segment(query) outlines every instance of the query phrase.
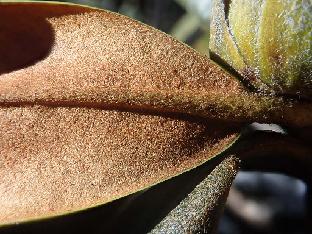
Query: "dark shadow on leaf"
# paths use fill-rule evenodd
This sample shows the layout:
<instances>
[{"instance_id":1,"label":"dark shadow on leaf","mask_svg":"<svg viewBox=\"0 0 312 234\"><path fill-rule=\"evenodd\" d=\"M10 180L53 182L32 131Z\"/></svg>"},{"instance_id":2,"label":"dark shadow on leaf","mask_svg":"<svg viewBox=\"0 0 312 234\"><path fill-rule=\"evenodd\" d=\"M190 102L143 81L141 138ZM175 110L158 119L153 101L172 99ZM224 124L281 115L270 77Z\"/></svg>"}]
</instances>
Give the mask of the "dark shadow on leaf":
<instances>
[{"instance_id":1,"label":"dark shadow on leaf","mask_svg":"<svg viewBox=\"0 0 312 234\"><path fill-rule=\"evenodd\" d=\"M0 74L8 73L31 66L44 59L49 55L54 44L55 38L54 31L47 19L53 17L58 17L71 14L78 14L89 11L78 6L65 7L55 6L53 4L31 3L0 3L0 8L1 12L0 17Z\"/></svg>"}]
</instances>

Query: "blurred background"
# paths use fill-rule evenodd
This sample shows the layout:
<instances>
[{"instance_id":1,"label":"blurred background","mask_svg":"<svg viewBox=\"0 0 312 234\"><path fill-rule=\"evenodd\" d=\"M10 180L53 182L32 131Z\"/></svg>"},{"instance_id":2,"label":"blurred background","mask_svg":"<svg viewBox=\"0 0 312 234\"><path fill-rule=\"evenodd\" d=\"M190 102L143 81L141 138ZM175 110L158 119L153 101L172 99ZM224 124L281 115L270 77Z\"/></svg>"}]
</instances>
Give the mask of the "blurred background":
<instances>
[{"instance_id":1,"label":"blurred background","mask_svg":"<svg viewBox=\"0 0 312 234\"><path fill-rule=\"evenodd\" d=\"M308 233L305 229L305 223L309 222L306 218L306 212L305 202L307 191L305 184L298 180L284 175L255 172L240 172L234 182L229 196L224 214L219 225L218 233L221 234L269 233L273 234ZM208 55L209 37L209 17L211 13L211 0L67 0L70 2L92 6L118 12L157 28L186 43L204 55Z\"/></svg>"}]
</instances>

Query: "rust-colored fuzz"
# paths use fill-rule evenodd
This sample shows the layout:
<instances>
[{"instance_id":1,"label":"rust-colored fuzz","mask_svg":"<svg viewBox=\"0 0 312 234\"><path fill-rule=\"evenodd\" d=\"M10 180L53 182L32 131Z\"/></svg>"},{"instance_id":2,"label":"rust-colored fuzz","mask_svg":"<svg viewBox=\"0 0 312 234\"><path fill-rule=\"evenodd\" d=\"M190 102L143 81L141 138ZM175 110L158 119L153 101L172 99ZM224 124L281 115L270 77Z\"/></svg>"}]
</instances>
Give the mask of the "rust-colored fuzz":
<instances>
[{"instance_id":1,"label":"rust-colored fuzz","mask_svg":"<svg viewBox=\"0 0 312 234\"><path fill-rule=\"evenodd\" d=\"M202 163L210 157L221 152L225 146L234 140L235 134L219 126L194 122L190 119L175 119L168 117L156 116L117 111L85 108L69 108L59 107L51 108L34 106L32 107L14 107L1 109L0 114L1 137L0 142L1 149L0 166L0 202L1 206L0 215L0 222L10 222L31 217L50 216L104 203L137 191L171 177Z\"/></svg>"},{"instance_id":2,"label":"rust-colored fuzz","mask_svg":"<svg viewBox=\"0 0 312 234\"><path fill-rule=\"evenodd\" d=\"M159 31L128 18L114 13L70 5L39 3L0 3L0 10L0 174L0 225L63 214L102 204L138 191L195 167L221 152L238 137L238 126L247 121L271 118L280 120L281 99L251 94L236 80L207 58L198 54L194 50ZM295 124L302 123L300 115L295 115ZM303 123L311 120L305 116Z\"/></svg>"},{"instance_id":3,"label":"rust-colored fuzz","mask_svg":"<svg viewBox=\"0 0 312 234\"><path fill-rule=\"evenodd\" d=\"M7 27L1 33L1 41L10 45L11 54L2 47L1 55L2 73L0 80L0 170L0 223L10 223L58 215L102 204L150 186L197 166L222 151L237 138L237 129L227 129L223 124L169 111L176 106L188 110L181 104L188 103L195 108L197 104L192 104L192 96L205 95L204 90L213 85L226 86L233 92L232 87L238 87L238 82L230 80L228 75L218 76L221 70L191 49L158 31L128 18L112 13L84 8L41 4L16 6L18 5L1 5L0 25L7 25L13 16L18 23L17 27ZM9 54L13 57L22 54L14 67L14 59L6 60L2 57ZM25 38L16 38L23 31ZM26 48L34 47L34 54ZM207 80L207 75L217 78ZM47 44L41 43L45 36ZM38 39L40 43L32 44Z\"/></svg>"}]
</instances>

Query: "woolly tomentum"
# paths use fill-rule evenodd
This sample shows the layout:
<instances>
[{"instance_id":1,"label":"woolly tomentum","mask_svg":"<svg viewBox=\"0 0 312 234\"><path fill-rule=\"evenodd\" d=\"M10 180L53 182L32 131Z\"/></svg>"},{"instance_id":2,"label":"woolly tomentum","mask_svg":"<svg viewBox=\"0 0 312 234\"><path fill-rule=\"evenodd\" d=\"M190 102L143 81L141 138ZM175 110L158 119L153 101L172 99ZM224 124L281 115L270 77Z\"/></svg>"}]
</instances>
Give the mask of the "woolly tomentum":
<instances>
[{"instance_id":1,"label":"woolly tomentum","mask_svg":"<svg viewBox=\"0 0 312 234\"><path fill-rule=\"evenodd\" d=\"M251 1L243 0L232 0L228 7L228 12L224 12L226 8L221 0L216 0L214 6L214 15L212 21L213 26L211 42L211 51L217 54L232 66L245 78L259 88L271 89L279 93L297 94L311 98L312 88L312 2L308 0L255 0Z\"/></svg>"}]
</instances>

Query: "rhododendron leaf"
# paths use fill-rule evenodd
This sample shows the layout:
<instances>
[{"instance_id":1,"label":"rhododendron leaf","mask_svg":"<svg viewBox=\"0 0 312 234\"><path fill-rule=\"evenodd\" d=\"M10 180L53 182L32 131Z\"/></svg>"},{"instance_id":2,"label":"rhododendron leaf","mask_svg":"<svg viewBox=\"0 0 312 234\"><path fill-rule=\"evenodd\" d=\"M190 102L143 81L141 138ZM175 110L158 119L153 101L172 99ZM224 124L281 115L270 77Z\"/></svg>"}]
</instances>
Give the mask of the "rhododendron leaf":
<instances>
[{"instance_id":1,"label":"rhododendron leaf","mask_svg":"<svg viewBox=\"0 0 312 234\"><path fill-rule=\"evenodd\" d=\"M161 32L123 16L114 13L78 6L59 4L33 3L1 3L0 8L1 44L6 46L1 47L0 106L0 207L0 221L1 225L45 218L67 214L109 202L154 185L196 167L225 150L237 139L240 125L233 121L228 125L219 120L209 120L197 115L195 110L201 106L204 91L216 83L223 86L227 84L239 90L239 82L230 80L231 76L214 64L188 47ZM217 98L218 91L210 97ZM195 89L199 95L193 98ZM210 81L207 76L216 77Z\"/></svg>"},{"instance_id":2,"label":"rhododendron leaf","mask_svg":"<svg viewBox=\"0 0 312 234\"><path fill-rule=\"evenodd\" d=\"M273 121L302 126L310 125L311 119L304 105L287 102L280 98L255 94L248 91L241 83L215 63L164 33L121 15L93 8L55 3L25 3L0 3L0 136L0 224L7 224L62 215L106 203L162 182L200 165L224 151L238 138L241 126L251 121Z\"/></svg>"}]
</instances>

